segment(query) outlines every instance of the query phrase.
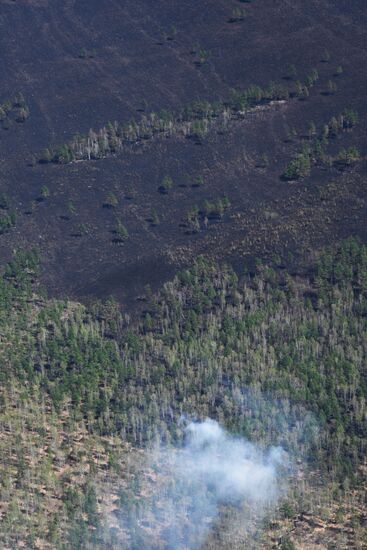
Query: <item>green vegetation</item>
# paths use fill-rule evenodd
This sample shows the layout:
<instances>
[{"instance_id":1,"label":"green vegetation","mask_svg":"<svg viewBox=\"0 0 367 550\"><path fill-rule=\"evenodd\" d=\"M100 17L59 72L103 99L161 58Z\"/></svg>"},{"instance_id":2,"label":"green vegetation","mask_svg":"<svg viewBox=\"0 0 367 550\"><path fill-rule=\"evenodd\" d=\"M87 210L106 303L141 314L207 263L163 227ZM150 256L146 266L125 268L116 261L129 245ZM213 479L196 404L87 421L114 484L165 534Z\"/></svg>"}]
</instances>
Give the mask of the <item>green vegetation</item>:
<instances>
[{"instance_id":1,"label":"green vegetation","mask_svg":"<svg viewBox=\"0 0 367 550\"><path fill-rule=\"evenodd\" d=\"M283 173L283 177L287 180L295 180L302 179L310 175L311 167L311 158L310 156L311 152L308 146L304 147L302 152L297 155L296 158L290 161Z\"/></svg>"},{"instance_id":2,"label":"green vegetation","mask_svg":"<svg viewBox=\"0 0 367 550\"><path fill-rule=\"evenodd\" d=\"M98 131L91 130L87 136L76 135L70 142L61 146L57 150L46 149L41 155L39 161L43 163L53 162L58 163L69 163L75 160L84 160L99 159L117 153L134 144L157 137L192 137L200 141L206 136L212 127L225 127L231 119L235 120L244 116L246 112L260 104L266 104L274 101L287 100L290 96L303 97L309 96L309 90L307 86L299 81L288 86L281 82L271 81L265 89L253 84L245 91L234 90L229 101L196 101L184 107L177 113L173 113L163 110L157 113L144 114L139 122L132 120L126 124L110 123ZM206 50L194 50L199 58L198 64L204 64L210 55ZM313 69L307 78L308 85L312 87L319 77L317 70Z\"/></svg>"},{"instance_id":3,"label":"green vegetation","mask_svg":"<svg viewBox=\"0 0 367 550\"><path fill-rule=\"evenodd\" d=\"M226 196L213 202L206 200L200 209L196 204L188 211L185 219L189 234L190 233L196 233L200 230L202 222L204 228L207 228L210 220L220 220L226 211L230 206L230 200Z\"/></svg>"},{"instance_id":4,"label":"green vegetation","mask_svg":"<svg viewBox=\"0 0 367 550\"><path fill-rule=\"evenodd\" d=\"M358 150L355 146L353 146L345 150L344 148L340 150L336 161L343 165L348 166L361 159L360 158L360 154Z\"/></svg>"},{"instance_id":5,"label":"green vegetation","mask_svg":"<svg viewBox=\"0 0 367 550\"><path fill-rule=\"evenodd\" d=\"M204 183L204 178L201 176L197 176L194 180L193 184L191 185L194 187L201 187Z\"/></svg>"},{"instance_id":6,"label":"green vegetation","mask_svg":"<svg viewBox=\"0 0 367 550\"><path fill-rule=\"evenodd\" d=\"M10 206L10 201L9 197L5 193L1 193L0 196L0 209L8 210Z\"/></svg>"},{"instance_id":7,"label":"green vegetation","mask_svg":"<svg viewBox=\"0 0 367 550\"><path fill-rule=\"evenodd\" d=\"M259 167L263 168L267 168L269 165L269 158L267 154L265 153L261 155L260 160L258 164Z\"/></svg>"},{"instance_id":8,"label":"green vegetation","mask_svg":"<svg viewBox=\"0 0 367 550\"><path fill-rule=\"evenodd\" d=\"M318 135L316 125L311 121L308 129L308 136L311 143L303 146L302 151L295 156L288 164L283 172L282 177L287 180L297 180L302 179L310 175L312 165L323 163L330 167L334 165L345 166L349 166L360 159L360 155L356 147L353 146L347 149L341 149L337 157L328 156L325 151L330 139L337 137L340 133L352 130L358 122L359 118L357 112L351 109L346 109L336 117L332 117L328 123L324 126L322 131ZM297 131L291 130L288 133L288 138L292 141L298 136Z\"/></svg>"},{"instance_id":9,"label":"green vegetation","mask_svg":"<svg viewBox=\"0 0 367 550\"><path fill-rule=\"evenodd\" d=\"M211 54L209 50L201 49L198 52L198 59L197 63L200 65L204 65L209 59Z\"/></svg>"},{"instance_id":10,"label":"green vegetation","mask_svg":"<svg viewBox=\"0 0 367 550\"><path fill-rule=\"evenodd\" d=\"M243 9L237 7L233 9L231 17L229 18L229 22L231 23L235 23L240 22L244 20L246 15L246 11Z\"/></svg>"},{"instance_id":11,"label":"green vegetation","mask_svg":"<svg viewBox=\"0 0 367 550\"><path fill-rule=\"evenodd\" d=\"M103 206L107 208L115 208L117 207L119 202L117 198L114 193L110 192L109 192L104 202Z\"/></svg>"},{"instance_id":12,"label":"green vegetation","mask_svg":"<svg viewBox=\"0 0 367 550\"><path fill-rule=\"evenodd\" d=\"M22 93L18 93L13 99L9 99L0 104L0 123L4 129L8 129L14 119L17 123L24 123L28 119L30 115L30 111Z\"/></svg>"},{"instance_id":13,"label":"green vegetation","mask_svg":"<svg viewBox=\"0 0 367 550\"><path fill-rule=\"evenodd\" d=\"M200 230L199 209L195 204L188 212L186 218L187 224L189 231L189 232L194 233L198 232Z\"/></svg>"},{"instance_id":14,"label":"green vegetation","mask_svg":"<svg viewBox=\"0 0 367 550\"><path fill-rule=\"evenodd\" d=\"M121 243L127 240L129 236L128 230L126 228L122 223L123 222L119 221L118 222L115 230L116 238L114 239L116 243L117 242Z\"/></svg>"},{"instance_id":15,"label":"green vegetation","mask_svg":"<svg viewBox=\"0 0 367 550\"><path fill-rule=\"evenodd\" d=\"M10 229L16 226L16 212L14 211L8 211L10 212L1 213L0 216L0 235L6 232Z\"/></svg>"},{"instance_id":16,"label":"green vegetation","mask_svg":"<svg viewBox=\"0 0 367 550\"><path fill-rule=\"evenodd\" d=\"M336 92L338 88L336 83L331 80L329 80L327 84L327 93L331 95L335 93Z\"/></svg>"},{"instance_id":17,"label":"green vegetation","mask_svg":"<svg viewBox=\"0 0 367 550\"><path fill-rule=\"evenodd\" d=\"M158 214L156 210L154 208L151 213L150 219L149 219L152 225L155 226L159 225L160 223L160 219Z\"/></svg>"},{"instance_id":18,"label":"green vegetation","mask_svg":"<svg viewBox=\"0 0 367 550\"><path fill-rule=\"evenodd\" d=\"M41 199L44 200L48 198L49 198L50 194L49 188L45 185L43 186L42 186L40 194Z\"/></svg>"},{"instance_id":19,"label":"green vegetation","mask_svg":"<svg viewBox=\"0 0 367 550\"><path fill-rule=\"evenodd\" d=\"M69 200L67 205L68 213L71 215L75 215L77 211L74 202L71 200Z\"/></svg>"},{"instance_id":20,"label":"green vegetation","mask_svg":"<svg viewBox=\"0 0 367 550\"><path fill-rule=\"evenodd\" d=\"M222 198L214 202L205 201L201 211L203 215L210 219L221 218L224 213L230 206L230 202L227 196Z\"/></svg>"},{"instance_id":21,"label":"green vegetation","mask_svg":"<svg viewBox=\"0 0 367 550\"><path fill-rule=\"evenodd\" d=\"M81 59L94 59L96 56L96 49L88 50L86 48L82 48L79 52L78 57Z\"/></svg>"},{"instance_id":22,"label":"green vegetation","mask_svg":"<svg viewBox=\"0 0 367 550\"><path fill-rule=\"evenodd\" d=\"M169 190L171 190L173 185L173 181L171 177L167 175L163 178L163 179L160 186L159 185L159 189L162 193L167 194Z\"/></svg>"},{"instance_id":23,"label":"green vegetation","mask_svg":"<svg viewBox=\"0 0 367 550\"><path fill-rule=\"evenodd\" d=\"M68 301L48 300L33 294L39 261L35 251L17 253L0 280L1 386L0 418L5 436L0 443L1 498L6 504L0 536L1 544L12 547L18 539L30 541L31 532L55 546L57 540L71 548L81 548L80 544L102 547L106 543L96 489L105 477L104 468L109 468L112 477L123 452L114 441L129 441L138 447L158 437L174 442L181 438L180 420L182 413L194 413L197 418L213 417L233 432L267 443L280 443L312 469L320 470L323 480L329 480L336 495L359 485L367 447L364 410L367 393L366 377L367 248L351 238L336 249L325 252L314 265L311 277L302 283L283 272L259 264L256 276L240 280L230 268L219 268L200 258L192 268L181 273L156 296L148 292L144 317L133 325L113 301L88 307ZM284 518L292 517L299 501L295 498L280 509ZM101 462L110 466L96 467L96 448ZM15 533L14 522L21 527Z\"/></svg>"}]
</instances>

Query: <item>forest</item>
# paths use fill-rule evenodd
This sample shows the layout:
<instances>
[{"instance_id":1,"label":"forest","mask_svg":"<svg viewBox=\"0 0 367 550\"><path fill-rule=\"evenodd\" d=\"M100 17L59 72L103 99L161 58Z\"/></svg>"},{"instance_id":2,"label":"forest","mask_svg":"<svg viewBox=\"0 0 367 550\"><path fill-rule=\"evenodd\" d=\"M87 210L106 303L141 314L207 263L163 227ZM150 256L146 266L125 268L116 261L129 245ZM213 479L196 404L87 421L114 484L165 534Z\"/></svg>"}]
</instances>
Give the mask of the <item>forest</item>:
<instances>
[{"instance_id":1,"label":"forest","mask_svg":"<svg viewBox=\"0 0 367 550\"><path fill-rule=\"evenodd\" d=\"M156 525L152 544L148 530L139 521L139 511L146 494L147 473L143 455L154 441L170 447L180 446L184 433L182 415L197 421L211 418L232 433L265 446L280 445L302 469L302 484L295 474L288 494L273 514L284 514L278 537L283 548L290 548L289 524L316 502L327 501L330 515L336 514L342 502L349 501L352 527L341 531L335 547L340 548L365 540L364 525L363 483L366 451L366 379L367 247L352 238L310 260L310 272L303 277L289 275L278 257L271 266L258 261L256 271L240 277L229 267L198 258L193 268L181 272L157 294L146 288L143 314L137 319L123 314L114 300L91 303L88 307L72 301L47 298L37 283L39 260L36 250L17 252L1 278L1 435L1 499L3 516L2 545L12 547L23 540L29 546L40 540L49 548L85 548L113 546L164 548L164 536ZM106 502L109 491L118 491L113 521ZM133 517L134 529L124 530L124 520ZM271 528L261 528L262 537L270 536Z\"/></svg>"}]
</instances>

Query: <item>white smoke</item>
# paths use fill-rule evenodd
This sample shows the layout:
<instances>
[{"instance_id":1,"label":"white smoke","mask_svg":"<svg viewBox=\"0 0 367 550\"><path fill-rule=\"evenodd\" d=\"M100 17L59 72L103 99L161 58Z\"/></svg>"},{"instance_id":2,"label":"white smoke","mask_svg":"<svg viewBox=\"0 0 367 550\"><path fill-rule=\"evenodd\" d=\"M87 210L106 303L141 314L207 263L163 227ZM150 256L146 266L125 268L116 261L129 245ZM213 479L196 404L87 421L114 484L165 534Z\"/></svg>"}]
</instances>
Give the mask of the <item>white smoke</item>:
<instances>
[{"instance_id":1,"label":"white smoke","mask_svg":"<svg viewBox=\"0 0 367 550\"><path fill-rule=\"evenodd\" d=\"M277 472L284 457L283 451L279 448L272 448L266 453L261 452L259 448L242 438L235 438L224 431L216 421L208 419L202 422L190 423L187 427L187 442L182 452L177 455L176 464L177 472L194 478L205 487L209 486L213 488L217 500L222 502L248 499L255 502L271 501L277 494Z\"/></svg>"},{"instance_id":2,"label":"white smoke","mask_svg":"<svg viewBox=\"0 0 367 550\"><path fill-rule=\"evenodd\" d=\"M281 494L280 479L284 480L284 469L287 462L286 454L279 446L265 450L244 439L230 435L214 420L207 419L201 422L191 422L186 426L184 445L181 449L162 447L155 450L151 466L156 475L149 502L140 508L138 521L134 526L139 525L140 535L150 533L150 538L139 540L145 548L172 550L197 550L203 545L210 530L218 519L221 508L228 506L249 510L261 516L269 506L273 506ZM246 527L247 518L242 522ZM131 548L137 547L132 541Z\"/></svg>"}]
</instances>

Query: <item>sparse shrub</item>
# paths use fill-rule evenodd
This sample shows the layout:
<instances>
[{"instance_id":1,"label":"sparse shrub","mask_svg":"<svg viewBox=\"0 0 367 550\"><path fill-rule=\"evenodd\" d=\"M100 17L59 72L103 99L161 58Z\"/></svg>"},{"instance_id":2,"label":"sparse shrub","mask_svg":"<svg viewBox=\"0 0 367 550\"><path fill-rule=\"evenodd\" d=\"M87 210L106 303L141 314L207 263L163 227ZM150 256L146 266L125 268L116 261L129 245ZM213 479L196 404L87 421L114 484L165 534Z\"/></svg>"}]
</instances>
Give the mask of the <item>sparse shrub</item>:
<instances>
[{"instance_id":1,"label":"sparse shrub","mask_svg":"<svg viewBox=\"0 0 367 550\"><path fill-rule=\"evenodd\" d=\"M195 204L188 212L186 218L187 224L190 230L190 231L195 233L199 231L200 230L199 213L199 209Z\"/></svg>"},{"instance_id":2,"label":"sparse shrub","mask_svg":"<svg viewBox=\"0 0 367 550\"><path fill-rule=\"evenodd\" d=\"M331 170L333 166L334 161L332 156L330 155L323 155L322 158L322 162L328 170Z\"/></svg>"},{"instance_id":3,"label":"sparse shrub","mask_svg":"<svg viewBox=\"0 0 367 550\"><path fill-rule=\"evenodd\" d=\"M159 188L159 189L162 193L167 194L170 189L171 189L173 185L173 181L171 177L167 175L167 176L164 177Z\"/></svg>"},{"instance_id":4,"label":"sparse shrub","mask_svg":"<svg viewBox=\"0 0 367 550\"><path fill-rule=\"evenodd\" d=\"M210 51L204 49L200 49L199 53L198 51L199 62L202 66L203 65L209 60L210 56Z\"/></svg>"},{"instance_id":5,"label":"sparse shrub","mask_svg":"<svg viewBox=\"0 0 367 550\"><path fill-rule=\"evenodd\" d=\"M40 195L43 200L47 199L50 195L50 193L49 188L45 185L43 186L42 186Z\"/></svg>"},{"instance_id":6,"label":"sparse shrub","mask_svg":"<svg viewBox=\"0 0 367 550\"><path fill-rule=\"evenodd\" d=\"M269 165L269 159L267 154L265 153L261 155L259 163L259 166L263 168L267 168Z\"/></svg>"},{"instance_id":7,"label":"sparse shrub","mask_svg":"<svg viewBox=\"0 0 367 550\"><path fill-rule=\"evenodd\" d=\"M177 34L177 28L173 25L172 25L169 31L166 35L166 40L168 40L173 41L175 38Z\"/></svg>"},{"instance_id":8,"label":"sparse shrub","mask_svg":"<svg viewBox=\"0 0 367 550\"><path fill-rule=\"evenodd\" d=\"M310 140L316 135L317 131L315 123L312 120L309 125L308 131L308 135Z\"/></svg>"},{"instance_id":9,"label":"sparse shrub","mask_svg":"<svg viewBox=\"0 0 367 550\"><path fill-rule=\"evenodd\" d=\"M117 237L116 240L118 242L123 242L127 240L129 236L129 234L127 229L119 220L118 222L115 231Z\"/></svg>"},{"instance_id":10,"label":"sparse shrub","mask_svg":"<svg viewBox=\"0 0 367 550\"><path fill-rule=\"evenodd\" d=\"M0 196L0 208L6 210L8 210L10 206L10 202L9 198L5 193L1 193Z\"/></svg>"},{"instance_id":11,"label":"sparse shrub","mask_svg":"<svg viewBox=\"0 0 367 550\"><path fill-rule=\"evenodd\" d=\"M319 74L317 70L317 69L314 68L308 76L307 76L305 84L307 87L308 88L312 88L319 78Z\"/></svg>"},{"instance_id":12,"label":"sparse shrub","mask_svg":"<svg viewBox=\"0 0 367 550\"><path fill-rule=\"evenodd\" d=\"M283 173L283 178L287 180L295 180L302 179L306 177L310 174L311 168L311 164L310 153L309 149L305 149L295 157L287 166Z\"/></svg>"},{"instance_id":13,"label":"sparse shrub","mask_svg":"<svg viewBox=\"0 0 367 550\"><path fill-rule=\"evenodd\" d=\"M296 547L289 537L283 537L282 539L281 546L281 550L296 550Z\"/></svg>"},{"instance_id":14,"label":"sparse shrub","mask_svg":"<svg viewBox=\"0 0 367 550\"><path fill-rule=\"evenodd\" d=\"M298 79L295 84L295 94L299 99L303 99L309 96L309 91L307 86L300 81Z\"/></svg>"},{"instance_id":15,"label":"sparse shrub","mask_svg":"<svg viewBox=\"0 0 367 550\"><path fill-rule=\"evenodd\" d=\"M52 153L51 153L50 149L46 148L41 155L39 161L41 163L48 163L52 161L53 159Z\"/></svg>"},{"instance_id":16,"label":"sparse shrub","mask_svg":"<svg viewBox=\"0 0 367 550\"><path fill-rule=\"evenodd\" d=\"M95 57L96 57L96 51L95 49L91 50L87 50L86 48L82 48L79 52L78 57L81 59L91 59Z\"/></svg>"},{"instance_id":17,"label":"sparse shrub","mask_svg":"<svg viewBox=\"0 0 367 550\"><path fill-rule=\"evenodd\" d=\"M153 226L156 226L160 224L160 219L156 210L154 208L151 213L151 222Z\"/></svg>"},{"instance_id":18,"label":"sparse shrub","mask_svg":"<svg viewBox=\"0 0 367 550\"><path fill-rule=\"evenodd\" d=\"M13 105L13 107L20 108L27 108L26 102L23 94L21 93L23 92L19 92L14 98Z\"/></svg>"},{"instance_id":19,"label":"sparse shrub","mask_svg":"<svg viewBox=\"0 0 367 550\"><path fill-rule=\"evenodd\" d=\"M67 208L68 208L68 212L72 215L74 215L76 212L76 208L74 202L71 200L69 200Z\"/></svg>"},{"instance_id":20,"label":"sparse shrub","mask_svg":"<svg viewBox=\"0 0 367 550\"><path fill-rule=\"evenodd\" d=\"M322 139L316 139L314 143L314 154L316 159L320 159L320 161L323 157L323 147L324 143Z\"/></svg>"},{"instance_id":21,"label":"sparse shrub","mask_svg":"<svg viewBox=\"0 0 367 550\"><path fill-rule=\"evenodd\" d=\"M297 70L294 64L289 64L286 70L286 77L289 79L295 79L297 75Z\"/></svg>"},{"instance_id":22,"label":"sparse shrub","mask_svg":"<svg viewBox=\"0 0 367 550\"><path fill-rule=\"evenodd\" d=\"M1 215L0 216L0 234L3 234L16 225L16 212L14 211L9 211L11 212L6 212Z\"/></svg>"},{"instance_id":23,"label":"sparse shrub","mask_svg":"<svg viewBox=\"0 0 367 550\"><path fill-rule=\"evenodd\" d=\"M52 157L51 160L58 163L65 164L72 162L74 159L74 155L70 147L66 144L60 147Z\"/></svg>"},{"instance_id":24,"label":"sparse shrub","mask_svg":"<svg viewBox=\"0 0 367 550\"><path fill-rule=\"evenodd\" d=\"M200 187L204 184L204 180L202 176L197 176L194 180L193 187Z\"/></svg>"},{"instance_id":25,"label":"sparse shrub","mask_svg":"<svg viewBox=\"0 0 367 550\"><path fill-rule=\"evenodd\" d=\"M336 83L331 80L329 80L327 84L327 90L328 94L332 95L333 94L337 91L338 87L337 87Z\"/></svg>"},{"instance_id":26,"label":"sparse shrub","mask_svg":"<svg viewBox=\"0 0 367 550\"><path fill-rule=\"evenodd\" d=\"M28 166L35 167L37 163L37 159L35 155L31 155L28 163Z\"/></svg>"},{"instance_id":27,"label":"sparse shrub","mask_svg":"<svg viewBox=\"0 0 367 550\"><path fill-rule=\"evenodd\" d=\"M189 210L186 217L187 219L187 221L191 221L193 219L198 217L199 212L199 208L195 205Z\"/></svg>"},{"instance_id":28,"label":"sparse shrub","mask_svg":"<svg viewBox=\"0 0 367 550\"><path fill-rule=\"evenodd\" d=\"M114 193L110 192L109 192L104 202L103 206L107 208L116 208L118 204L118 200Z\"/></svg>"},{"instance_id":29,"label":"sparse shrub","mask_svg":"<svg viewBox=\"0 0 367 550\"><path fill-rule=\"evenodd\" d=\"M298 132L296 128L294 127L289 127L291 128L287 128L287 139L291 142L292 142L296 140L298 136Z\"/></svg>"},{"instance_id":30,"label":"sparse shrub","mask_svg":"<svg viewBox=\"0 0 367 550\"><path fill-rule=\"evenodd\" d=\"M0 107L0 120L3 129L8 129L11 127L12 123L10 116L13 112L15 121L19 123L22 123L26 121L30 114L30 110L26 103L26 102L22 93L18 93L12 100L8 100L3 103Z\"/></svg>"},{"instance_id":31,"label":"sparse shrub","mask_svg":"<svg viewBox=\"0 0 367 550\"><path fill-rule=\"evenodd\" d=\"M317 69L315 68L314 67L311 71L310 76L312 79L314 83L319 79L319 74Z\"/></svg>"},{"instance_id":32,"label":"sparse shrub","mask_svg":"<svg viewBox=\"0 0 367 550\"><path fill-rule=\"evenodd\" d=\"M204 201L203 207L201 211L202 215L210 219L221 218L224 213L224 211L228 209L230 205L230 202L227 196L223 198L218 200L214 202Z\"/></svg>"},{"instance_id":33,"label":"sparse shrub","mask_svg":"<svg viewBox=\"0 0 367 550\"><path fill-rule=\"evenodd\" d=\"M229 22L232 23L239 22L243 21L246 15L246 14L245 10L237 7L238 8L233 9L231 17L229 18Z\"/></svg>"},{"instance_id":34,"label":"sparse shrub","mask_svg":"<svg viewBox=\"0 0 367 550\"><path fill-rule=\"evenodd\" d=\"M80 223L77 227L76 235L81 237L82 236L86 235L89 233L89 229L88 225L84 223Z\"/></svg>"},{"instance_id":35,"label":"sparse shrub","mask_svg":"<svg viewBox=\"0 0 367 550\"><path fill-rule=\"evenodd\" d=\"M197 54L201 48L200 44L199 42L195 42L197 43L193 44L190 50L190 53L193 55Z\"/></svg>"},{"instance_id":36,"label":"sparse shrub","mask_svg":"<svg viewBox=\"0 0 367 550\"><path fill-rule=\"evenodd\" d=\"M352 109L345 109L343 113L342 114L344 122L344 127L347 128L352 128L357 124L359 120L359 116L357 112Z\"/></svg>"},{"instance_id":37,"label":"sparse shrub","mask_svg":"<svg viewBox=\"0 0 367 550\"><path fill-rule=\"evenodd\" d=\"M192 137L196 139L198 143L202 143L201 142L207 134L209 130L208 122L205 118L204 120L195 120L191 125L191 131L190 133Z\"/></svg>"},{"instance_id":38,"label":"sparse shrub","mask_svg":"<svg viewBox=\"0 0 367 550\"><path fill-rule=\"evenodd\" d=\"M350 166L352 163L357 162L360 158L360 154L358 150L355 146L353 146L346 149L341 149L338 154L337 161L341 164L346 166Z\"/></svg>"},{"instance_id":39,"label":"sparse shrub","mask_svg":"<svg viewBox=\"0 0 367 550\"><path fill-rule=\"evenodd\" d=\"M284 84L277 82L272 82L274 81L270 82L268 87L266 91L265 92L265 96L270 100L284 100L289 98L289 92L285 85Z\"/></svg>"},{"instance_id":40,"label":"sparse shrub","mask_svg":"<svg viewBox=\"0 0 367 550\"><path fill-rule=\"evenodd\" d=\"M254 102L258 103L263 99L265 94L261 87L257 85L252 85L246 90L245 95L250 102Z\"/></svg>"},{"instance_id":41,"label":"sparse shrub","mask_svg":"<svg viewBox=\"0 0 367 550\"><path fill-rule=\"evenodd\" d=\"M16 117L16 121L20 123L24 123L28 118L30 114L28 107L22 107L19 111Z\"/></svg>"}]
</instances>

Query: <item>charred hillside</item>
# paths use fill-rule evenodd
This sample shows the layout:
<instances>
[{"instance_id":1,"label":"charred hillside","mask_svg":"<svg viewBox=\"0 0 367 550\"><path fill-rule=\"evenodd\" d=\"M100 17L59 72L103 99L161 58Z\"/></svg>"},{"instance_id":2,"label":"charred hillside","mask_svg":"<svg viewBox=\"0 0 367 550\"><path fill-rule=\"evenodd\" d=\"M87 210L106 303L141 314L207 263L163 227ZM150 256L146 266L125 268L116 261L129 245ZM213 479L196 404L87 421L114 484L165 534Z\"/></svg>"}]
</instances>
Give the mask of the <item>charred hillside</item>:
<instances>
[{"instance_id":1,"label":"charred hillside","mask_svg":"<svg viewBox=\"0 0 367 550\"><path fill-rule=\"evenodd\" d=\"M297 256L303 251L351 234L365 237L366 106L365 102L366 18L363 2L281 2L254 0L250 2L160 2L28 1L17 0L0 3L1 35L2 110L0 135L2 211L0 253L5 261L17 247L38 247L44 262L43 281L52 293L103 297L112 294L132 303L147 283L157 287L201 253L242 266L257 257L284 256L285 251ZM178 120L191 109L191 133L153 138L131 134L129 147L87 162L41 163L47 149L52 156L77 135L87 135L91 128L97 133L109 123L138 125L153 114ZM316 142L324 138L325 126L348 109L358 114L358 123L339 132L329 131L321 152L315 153ZM207 130L197 106L205 101L229 110L229 124L217 119ZM311 150L304 175L284 178L287 165L307 148ZM237 101L254 84L264 92L251 98L248 105ZM271 96L269 89L275 83L284 93Z\"/></svg>"}]
</instances>

